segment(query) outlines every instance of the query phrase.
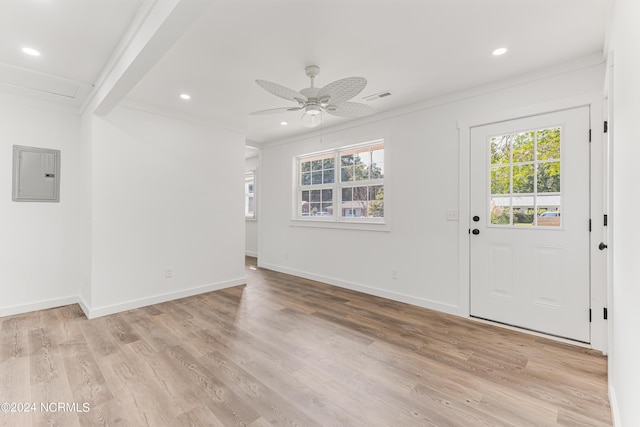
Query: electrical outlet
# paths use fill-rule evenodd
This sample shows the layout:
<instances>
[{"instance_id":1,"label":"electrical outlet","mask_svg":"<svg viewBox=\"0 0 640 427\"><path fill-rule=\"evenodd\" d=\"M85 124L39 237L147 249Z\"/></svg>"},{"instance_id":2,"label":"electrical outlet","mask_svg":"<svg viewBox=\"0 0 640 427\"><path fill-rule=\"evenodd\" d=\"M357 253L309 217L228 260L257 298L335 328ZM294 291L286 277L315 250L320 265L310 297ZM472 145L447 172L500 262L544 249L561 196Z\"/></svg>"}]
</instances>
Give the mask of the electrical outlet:
<instances>
[{"instance_id":1,"label":"electrical outlet","mask_svg":"<svg viewBox=\"0 0 640 427\"><path fill-rule=\"evenodd\" d=\"M398 269L393 268L395 269L391 269L391 278L394 279L398 279Z\"/></svg>"},{"instance_id":2,"label":"electrical outlet","mask_svg":"<svg viewBox=\"0 0 640 427\"><path fill-rule=\"evenodd\" d=\"M165 268L165 278L172 278L173 276L173 267L170 266Z\"/></svg>"},{"instance_id":3,"label":"electrical outlet","mask_svg":"<svg viewBox=\"0 0 640 427\"><path fill-rule=\"evenodd\" d=\"M289 255L288 252L285 252L284 255L284 259L287 260L289 259Z\"/></svg>"}]
</instances>

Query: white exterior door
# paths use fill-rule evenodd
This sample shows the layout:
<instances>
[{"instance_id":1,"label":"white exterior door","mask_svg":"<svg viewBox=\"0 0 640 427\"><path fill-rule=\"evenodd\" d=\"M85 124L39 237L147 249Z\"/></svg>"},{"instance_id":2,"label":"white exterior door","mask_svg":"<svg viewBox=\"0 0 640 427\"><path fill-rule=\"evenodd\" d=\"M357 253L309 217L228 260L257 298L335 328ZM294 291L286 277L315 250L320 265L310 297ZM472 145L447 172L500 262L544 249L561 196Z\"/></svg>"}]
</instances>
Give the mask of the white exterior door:
<instances>
[{"instance_id":1,"label":"white exterior door","mask_svg":"<svg viewBox=\"0 0 640 427\"><path fill-rule=\"evenodd\" d=\"M472 316L583 342L590 342L589 207L589 163L590 159L589 128L589 107L571 109L471 128L470 273L470 312Z\"/></svg>"}]
</instances>

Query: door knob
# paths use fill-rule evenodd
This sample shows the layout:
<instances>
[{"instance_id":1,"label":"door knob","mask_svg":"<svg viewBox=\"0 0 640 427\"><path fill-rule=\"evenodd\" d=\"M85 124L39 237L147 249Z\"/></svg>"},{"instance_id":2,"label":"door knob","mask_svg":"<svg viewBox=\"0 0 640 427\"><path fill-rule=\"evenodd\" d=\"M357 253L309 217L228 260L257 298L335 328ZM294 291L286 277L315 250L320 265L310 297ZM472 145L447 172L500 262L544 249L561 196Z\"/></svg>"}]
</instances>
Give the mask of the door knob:
<instances>
[{"instance_id":1,"label":"door knob","mask_svg":"<svg viewBox=\"0 0 640 427\"><path fill-rule=\"evenodd\" d=\"M476 235L480 234L480 231L477 229L473 229L472 232L472 234Z\"/></svg>"},{"instance_id":2,"label":"door knob","mask_svg":"<svg viewBox=\"0 0 640 427\"><path fill-rule=\"evenodd\" d=\"M601 250L603 250L607 248L608 247L605 243L601 242L598 247Z\"/></svg>"}]
</instances>

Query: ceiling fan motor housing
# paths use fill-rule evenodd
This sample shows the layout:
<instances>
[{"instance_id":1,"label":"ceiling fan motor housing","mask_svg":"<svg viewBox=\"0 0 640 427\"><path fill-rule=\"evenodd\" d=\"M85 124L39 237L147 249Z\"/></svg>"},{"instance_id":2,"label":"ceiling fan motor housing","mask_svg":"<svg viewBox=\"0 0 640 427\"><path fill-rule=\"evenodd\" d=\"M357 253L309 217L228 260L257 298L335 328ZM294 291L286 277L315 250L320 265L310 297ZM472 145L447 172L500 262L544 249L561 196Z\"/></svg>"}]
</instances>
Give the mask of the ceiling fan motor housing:
<instances>
[{"instance_id":1,"label":"ceiling fan motor housing","mask_svg":"<svg viewBox=\"0 0 640 427\"><path fill-rule=\"evenodd\" d=\"M305 108L305 113L309 115L320 115L322 110L320 105L316 104L308 104Z\"/></svg>"}]
</instances>

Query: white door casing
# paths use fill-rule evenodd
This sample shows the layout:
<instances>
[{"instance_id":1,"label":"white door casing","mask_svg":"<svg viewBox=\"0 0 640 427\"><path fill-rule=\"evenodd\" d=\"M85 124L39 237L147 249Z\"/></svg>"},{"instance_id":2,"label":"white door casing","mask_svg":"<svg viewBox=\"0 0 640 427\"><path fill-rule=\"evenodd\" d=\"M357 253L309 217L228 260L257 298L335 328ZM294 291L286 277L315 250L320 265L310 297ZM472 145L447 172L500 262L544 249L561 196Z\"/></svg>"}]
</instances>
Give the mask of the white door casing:
<instances>
[{"instance_id":1,"label":"white door casing","mask_svg":"<svg viewBox=\"0 0 640 427\"><path fill-rule=\"evenodd\" d=\"M590 339L589 309L590 305L589 234L589 107L581 107L470 128L470 230L477 230L477 234L470 234L470 315L477 317L587 343ZM549 154L551 133L560 135L560 153Z\"/></svg>"}]
</instances>

